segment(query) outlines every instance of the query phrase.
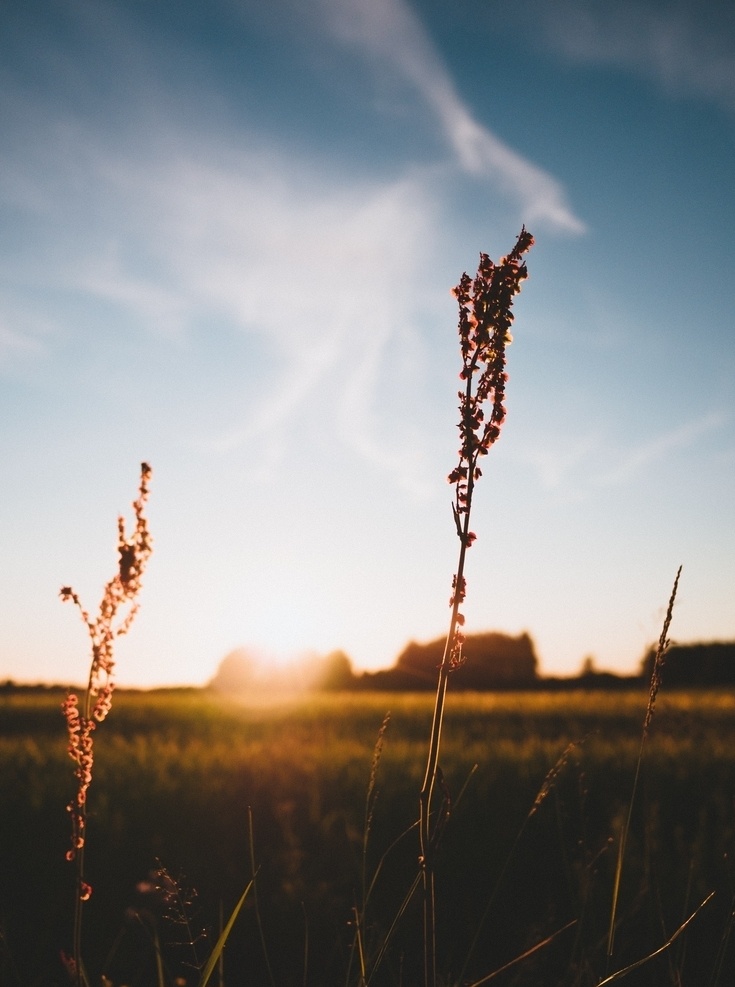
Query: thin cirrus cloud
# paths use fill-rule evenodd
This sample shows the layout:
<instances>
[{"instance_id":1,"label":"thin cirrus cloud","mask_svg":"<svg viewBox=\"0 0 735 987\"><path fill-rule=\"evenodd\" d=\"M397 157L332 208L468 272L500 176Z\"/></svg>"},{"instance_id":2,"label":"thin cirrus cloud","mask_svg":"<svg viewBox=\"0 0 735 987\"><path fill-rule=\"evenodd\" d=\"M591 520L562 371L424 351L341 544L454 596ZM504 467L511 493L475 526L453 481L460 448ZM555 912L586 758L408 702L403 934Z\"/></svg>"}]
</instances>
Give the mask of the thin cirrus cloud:
<instances>
[{"instance_id":1,"label":"thin cirrus cloud","mask_svg":"<svg viewBox=\"0 0 735 987\"><path fill-rule=\"evenodd\" d=\"M249 458L263 464L286 447L285 436L296 414L319 416L334 435L404 488L419 491L422 455L414 434L387 427L377 396L388 362L406 358L405 336L412 334L415 355L422 347L418 310L435 291L430 274L440 236L442 202L431 169L414 168L392 180L360 178L275 146L256 131L226 126L217 133L195 114L181 132L149 98L139 128L128 128L124 145L91 118L57 110L26 95L28 117L4 152L0 194L25 221L27 250L6 260L7 290L0 291L0 324L18 326L11 312L13 293L30 305L27 332L0 332L0 354L32 359L50 314L31 302L63 293L64 299L90 299L119 314L118 326L135 325L182 347L196 326L206 325L213 352L226 350L226 334L233 329L255 340L259 363L244 368L246 414L192 440L220 455L248 445L266 453ZM74 333L73 325L57 325L51 349ZM166 107L171 97L162 83L154 89Z\"/></svg>"},{"instance_id":2,"label":"thin cirrus cloud","mask_svg":"<svg viewBox=\"0 0 735 987\"><path fill-rule=\"evenodd\" d=\"M24 335L0 323L0 364L5 360L21 355L27 356L31 355L36 356L43 353L42 343L32 335Z\"/></svg>"},{"instance_id":3,"label":"thin cirrus cloud","mask_svg":"<svg viewBox=\"0 0 735 987\"><path fill-rule=\"evenodd\" d=\"M356 48L379 68L387 66L409 83L433 112L460 166L465 173L493 181L503 192L520 202L525 220L530 224L546 223L556 230L577 234L585 232L585 225L573 212L562 186L554 177L516 152L475 119L461 97L442 59L421 22L403 0L322 0L321 7L329 32L340 41Z\"/></svg>"},{"instance_id":4,"label":"thin cirrus cloud","mask_svg":"<svg viewBox=\"0 0 735 987\"><path fill-rule=\"evenodd\" d=\"M542 488L547 491L563 490L565 497L581 498L582 492L577 479L583 464L588 462L590 457L594 455L599 447L600 436L592 433L576 437L572 436L545 436L543 443L539 444L527 439L522 452L517 455L519 459L532 467Z\"/></svg>"},{"instance_id":5,"label":"thin cirrus cloud","mask_svg":"<svg viewBox=\"0 0 735 987\"><path fill-rule=\"evenodd\" d=\"M731 4L705 5L691 0L671 6L653 2L621 2L614 0L593 4L586 0L565 0L550 7L545 3L535 3L532 8L543 27L546 42L571 60L623 66L654 80L667 91L684 95L703 97L731 112L735 110L735 12Z\"/></svg>"},{"instance_id":6,"label":"thin cirrus cloud","mask_svg":"<svg viewBox=\"0 0 735 987\"><path fill-rule=\"evenodd\" d=\"M83 194L105 204L106 225L117 231L109 241L80 203L66 201L63 210L77 214L79 226L63 252L50 245L43 278L118 309L124 317L179 346L202 324L213 343L232 328L259 341L257 362L244 369L244 391L252 385L248 412L238 421L193 438L197 446L224 455L244 446L259 452L250 459L266 470L287 451L287 435L296 419L314 415L340 440L404 488L420 495L423 456L410 429L387 428L377 395L387 365L421 358L418 309L435 290L429 283L432 251L439 240L439 204L433 199L431 175L416 171L392 182L368 181L330 174L267 148L252 135L228 138L205 153L183 152L177 135L160 135L153 154L130 150L126 159L98 148L78 155L85 168Z\"/></svg>"},{"instance_id":7,"label":"thin cirrus cloud","mask_svg":"<svg viewBox=\"0 0 735 987\"><path fill-rule=\"evenodd\" d=\"M225 130L216 141L197 139L196 111L186 133L176 133L156 106L177 102L145 58L141 63L156 85L140 85L141 128L130 122L129 145L120 148L89 119L54 120L33 168L18 167L27 206L48 230L64 230L44 243L45 258L32 277L108 304L139 325L177 341L204 321L215 334L223 323L262 341L267 365L279 367L271 390L263 394L256 378L265 365L248 369L254 393L244 420L198 439L217 453L260 442L275 456L291 420L301 409L322 417L343 442L406 488L419 491L423 454L416 434L389 428L378 395L388 364L410 359L404 337L413 333L413 355L422 347L417 302L433 294L431 267L441 239L442 194L429 169L415 168L395 179L357 180L274 149L256 134ZM418 17L403 0L377 0L373 3L321 0L326 30L340 42L356 46L371 63L388 64L431 110L462 171L489 181L522 207L524 221L576 233L584 231L557 180L513 151L473 118ZM360 339L360 360L355 360L355 339Z\"/></svg>"},{"instance_id":8,"label":"thin cirrus cloud","mask_svg":"<svg viewBox=\"0 0 735 987\"><path fill-rule=\"evenodd\" d=\"M688 448L704 436L721 428L727 421L725 414L713 412L622 450L611 445L602 432L591 432L578 436L545 436L543 444L539 445L530 440L525 441L523 452L516 457L532 467L543 490L560 492L567 499L577 501L587 499L592 489L621 486L647 470L656 466L666 457ZM607 467L598 465L603 457Z\"/></svg>"},{"instance_id":9,"label":"thin cirrus cloud","mask_svg":"<svg viewBox=\"0 0 735 987\"><path fill-rule=\"evenodd\" d=\"M608 471L599 474L593 481L596 486L612 486L622 484L639 472L659 462L666 456L676 450L688 447L703 436L722 427L726 420L725 415L718 413L710 413L698 419L671 430L631 449Z\"/></svg>"},{"instance_id":10,"label":"thin cirrus cloud","mask_svg":"<svg viewBox=\"0 0 735 987\"><path fill-rule=\"evenodd\" d=\"M341 429L342 439L357 441L364 451L374 445L369 439L375 426L374 393L379 370L394 342L416 319L414 299L422 298L424 244L434 240L435 213L418 177L384 185L333 183L305 176L304 165L295 176L285 161L272 157L266 169L258 157L248 162L244 151L231 167L190 161L162 178L156 196L162 215L157 241L178 284L185 285L193 309L220 312L244 330L263 336L279 369L277 387L249 420L215 439L215 445L227 450L279 427L285 428L297 409L308 404L349 425ZM134 181L137 190L146 179L142 174ZM358 339L360 360L354 359Z\"/></svg>"}]
</instances>

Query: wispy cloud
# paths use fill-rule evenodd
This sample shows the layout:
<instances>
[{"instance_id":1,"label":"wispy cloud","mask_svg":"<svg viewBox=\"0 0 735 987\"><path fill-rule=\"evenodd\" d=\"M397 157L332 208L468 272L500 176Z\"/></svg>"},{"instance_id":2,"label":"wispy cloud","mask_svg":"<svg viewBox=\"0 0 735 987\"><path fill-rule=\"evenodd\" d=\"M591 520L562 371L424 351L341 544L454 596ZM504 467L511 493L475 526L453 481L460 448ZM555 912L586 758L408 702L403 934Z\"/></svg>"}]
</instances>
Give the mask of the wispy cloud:
<instances>
[{"instance_id":1,"label":"wispy cloud","mask_svg":"<svg viewBox=\"0 0 735 987\"><path fill-rule=\"evenodd\" d=\"M86 258L83 267L73 269L65 268L63 275L64 283L91 299L100 299L119 308L133 313L140 323L149 327L151 332L164 334L172 338L180 337L184 331L190 311L179 289L161 284L130 269L120 255L117 244L112 243L102 253Z\"/></svg>"},{"instance_id":2,"label":"wispy cloud","mask_svg":"<svg viewBox=\"0 0 735 987\"><path fill-rule=\"evenodd\" d=\"M600 444L601 438L598 433L590 433L578 436L563 435L556 432L542 436L543 441L525 440L515 458L534 469L542 489L549 491L563 490L565 497L580 496L584 484L582 466L586 469L590 459L594 456Z\"/></svg>"},{"instance_id":3,"label":"wispy cloud","mask_svg":"<svg viewBox=\"0 0 735 987\"><path fill-rule=\"evenodd\" d=\"M683 449L691 445L702 436L721 427L725 421L725 416L718 413L712 413L667 432L628 450L608 471L600 473L594 477L592 482L597 486L611 486L623 483L636 474L654 465L676 450Z\"/></svg>"},{"instance_id":4,"label":"wispy cloud","mask_svg":"<svg viewBox=\"0 0 735 987\"><path fill-rule=\"evenodd\" d=\"M38 355L44 352L44 348L39 340L33 336L23 334L0 322L0 364L16 356L33 355Z\"/></svg>"},{"instance_id":5,"label":"wispy cloud","mask_svg":"<svg viewBox=\"0 0 735 987\"><path fill-rule=\"evenodd\" d=\"M437 292L430 268L449 233L440 221L444 202L432 170L413 166L402 176L358 177L330 161L325 147L310 161L284 138L278 146L257 125L225 113L214 121L204 110L222 104L220 91L179 94L170 51L159 53L136 20L115 4L103 4L105 16L85 18L85 4L67 7L84 25L86 43L70 81L71 57L51 35L43 59L63 64L62 99L34 92L16 77L7 77L0 109L13 122L12 141L0 150L0 196L24 225L25 256L13 259L12 281L26 302L37 295L50 311L59 300L80 310L113 314L115 330L101 324L99 333L146 329L180 348L204 325L212 345L211 372L229 351L228 336L235 330L253 341L237 402L239 419L225 418L218 429L211 416L193 441L216 455L247 448L249 463L270 464L286 455L293 423L308 420L404 488L419 493L424 452L412 425L412 400L423 386L408 372L402 398L405 413L390 421L380 394L398 359L410 362L404 342L412 333L413 359L420 358L427 300ZM92 96L77 100L88 72L97 73L102 52L113 65L126 100L97 104ZM1 347L20 346L21 335L0 297L0 317L8 328ZM61 338L73 339L76 327L66 321ZM110 126L107 108L120 123L120 133Z\"/></svg>"},{"instance_id":6,"label":"wispy cloud","mask_svg":"<svg viewBox=\"0 0 735 987\"><path fill-rule=\"evenodd\" d=\"M422 385L410 371L427 326L426 300L437 291L433 270L447 231L442 192L431 169L415 164L396 178L358 178L330 164L324 150L317 166L289 148L276 149L249 123L204 119L203 108L217 102L205 95L177 97L169 53L158 60L154 42L116 4L104 4L105 16L85 21L85 52L62 59L64 100L40 98L20 85L6 87L5 112L10 113L16 95L23 100L23 112L14 123L14 147L3 150L0 189L27 223L26 242L38 241L16 265L17 281L43 298L63 292L65 301L101 303L120 317L117 325L145 328L182 346L193 327L207 324L213 347L226 351L225 336L232 328L257 340L255 363L243 369L242 417L196 439L220 455L257 444L256 463L284 455L292 421L302 415L318 419L339 441L416 495L424 488L426 434L413 426ZM583 229L557 180L501 142L472 116L420 20L403 0L321 0L331 37L357 47L371 64L387 65L428 106L453 152L456 168L489 181L521 206L523 221L577 233ZM124 108L114 107L123 132L117 133L85 85L88 49L111 59L125 95ZM405 369L400 408L388 413L380 391L401 360ZM51 62L57 42L48 37Z\"/></svg>"},{"instance_id":7,"label":"wispy cloud","mask_svg":"<svg viewBox=\"0 0 735 987\"><path fill-rule=\"evenodd\" d=\"M247 421L214 438L214 446L223 449L289 429L293 416L309 411L323 416L342 440L393 473L403 459L399 431L385 435L376 395L397 340L416 320L416 301L424 298L423 274L427 246L437 241L437 218L418 176L388 184L352 183L309 174L303 162L297 167L275 156L248 155L243 149L228 165L191 159L162 167L152 176L148 167L125 175L124 182L139 196L153 195L160 217L152 248L187 298L191 311L219 312L245 332L256 333L268 346L269 390Z\"/></svg>"},{"instance_id":8,"label":"wispy cloud","mask_svg":"<svg viewBox=\"0 0 735 987\"><path fill-rule=\"evenodd\" d=\"M12 367L46 358L51 351L54 340L58 338L60 327L59 319L45 312L35 295L38 280L34 277L20 279L26 283L16 284L17 277L22 271L22 266L5 262L3 276L0 280L0 366Z\"/></svg>"},{"instance_id":9,"label":"wispy cloud","mask_svg":"<svg viewBox=\"0 0 735 987\"><path fill-rule=\"evenodd\" d=\"M409 424L388 423L378 395L391 363L404 358L408 333L417 359L422 346L418 310L434 292L427 263L440 238L439 204L433 200L432 178L417 171L392 181L358 180L273 150L253 134L230 135L204 152L177 134L160 131L153 149L129 148L125 156L109 152L93 133L76 132L75 181L43 198L44 173L36 174L37 187L28 189L45 231L42 253L34 258L32 274L20 263L14 275L40 293L63 286L66 295L100 301L120 314L121 322L184 345L196 326L207 325L214 361L227 359L227 334L234 329L255 339L256 362L243 366L243 415L193 439L198 445L223 456L243 447L257 452L248 459L266 470L287 454L293 424L308 417L411 493L420 494L423 455ZM7 332L0 336L0 348L20 345L21 339Z\"/></svg>"},{"instance_id":10,"label":"wispy cloud","mask_svg":"<svg viewBox=\"0 0 735 987\"><path fill-rule=\"evenodd\" d=\"M706 98L730 111L735 111L735 12L731 4L707 5L691 0L669 5L638 0L634 3L609 0L593 3L588 0L564 0L551 6L545 3L535 3L533 7L538 22L543 23L547 42L567 57L577 61L625 66L639 74L654 80L669 91Z\"/></svg>"},{"instance_id":11,"label":"wispy cloud","mask_svg":"<svg viewBox=\"0 0 735 987\"><path fill-rule=\"evenodd\" d=\"M574 233L584 232L584 224L573 212L562 186L554 177L516 152L475 119L460 95L441 57L423 25L404 0L321 0L329 28L334 36L358 49L380 67L387 65L409 83L434 113L460 167L468 174L492 180L506 193L520 202L524 220L530 224L547 223L558 229Z\"/></svg>"},{"instance_id":12,"label":"wispy cloud","mask_svg":"<svg viewBox=\"0 0 735 987\"><path fill-rule=\"evenodd\" d=\"M653 469L667 457L678 455L689 448L700 438L720 428L727 420L724 414L713 412L688 423L623 449L613 444L603 428L580 435L556 434L544 435L542 444L532 438L524 440L514 458L532 467L543 490L560 493L566 500L586 500L593 489L618 486L626 483L647 470Z\"/></svg>"}]
</instances>

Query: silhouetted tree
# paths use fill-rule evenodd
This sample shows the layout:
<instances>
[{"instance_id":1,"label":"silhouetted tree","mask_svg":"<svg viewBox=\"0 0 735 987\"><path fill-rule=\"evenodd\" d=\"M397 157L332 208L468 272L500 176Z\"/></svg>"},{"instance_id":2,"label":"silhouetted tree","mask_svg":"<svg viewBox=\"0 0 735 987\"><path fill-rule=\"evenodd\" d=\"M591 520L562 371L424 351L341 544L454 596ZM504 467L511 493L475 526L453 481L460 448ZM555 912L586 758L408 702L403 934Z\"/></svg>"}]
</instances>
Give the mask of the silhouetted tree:
<instances>
[{"instance_id":1,"label":"silhouetted tree","mask_svg":"<svg viewBox=\"0 0 735 987\"><path fill-rule=\"evenodd\" d=\"M452 688L474 690L532 687L537 684L537 659L532 640L526 632L515 637L496 632L467 635L463 646L464 663L452 671ZM424 644L411 642L398 657L395 668L381 677L383 687L391 687L403 689L433 688L446 641L441 638Z\"/></svg>"},{"instance_id":2,"label":"silhouetted tree","mask_svg":"<svg viewBox=\"0 0 735 987\"><path fill-rule=\"evenodd\" d=\"M238 648L227 654L220 663L215 675L209 684L210 688L216 691L225 693L238 692L243 692L252 686L255 678L255 664L251 656L243 648Z\"/></svg>"},{"instance_id":3,"label":"silhouetted tree","mask_svg":"<svg viewBox=\"0 0 735 987\"><path fill-rule=\"evenodd\" d=\"M350 659L342 650L335 650L320 660L313 684L313 688L321 690L337 690L353 688L355 682L355 677Z\"/></svg>"},{"instance_id":4,"label":"silhouetted tree","mask_svg":"<svg viewBox=\"0 0 735 987\"><path fill-rule=\"evenodd\" d=\"M579 675L582 677L595 675L597 672L594 656L588 654L583 660Z\"/></svg>"},{"instance_id":5,"label":"silhouetted tree","mask_svg":"<svg viewBox=\"0 0 735 987\"><path fill-rule=\"evenodd\" d=\"M666 654L662 670L662 681L665 686L675 687L680 686L728 686L735 685L735 642L710 642L671 646ZM641 669L642 675L646 680L650 679L656 649L652 647L647 651L642 660Z\"/></svg>"}]
</instances>

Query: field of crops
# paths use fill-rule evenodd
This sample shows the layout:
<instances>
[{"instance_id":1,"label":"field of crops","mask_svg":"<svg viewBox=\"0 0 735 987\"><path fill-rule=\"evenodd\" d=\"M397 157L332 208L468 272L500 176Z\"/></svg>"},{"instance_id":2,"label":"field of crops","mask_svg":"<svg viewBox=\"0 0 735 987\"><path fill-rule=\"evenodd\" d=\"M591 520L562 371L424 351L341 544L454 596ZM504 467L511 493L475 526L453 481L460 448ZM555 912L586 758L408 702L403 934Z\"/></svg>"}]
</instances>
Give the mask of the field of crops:
<instances>
[{"instance_id":1,"label":"field of crops","mask_svg":"<svg viewBox=\"0 0 735 987\"><path fill-rule=\"evenodd\" d=\"M252 875L253 856L258 879L225 949L223 982L229 987L266 984L326 986L359 982L352 917L377 871L368 906L363 953L374 958L417 872L417 810L433 701L431 695L335 694L268 705L241 703L195 692L117 694L110 716L98 731L89 807L87 873L94 890L85 908L84 947L91 984L104 973L116 985L154 984L154 944L160 942L171 981L196 983L195 969ZM451 808L437 863L439 968L448 983L475 983L558 931L552 943L495 977L495 983L597 985L610 965L605 951L619 832L630 802L647 696L641 693L450 694L442 741L442 770ZM612 969L617 970L664 944L712 889L717 894L667 950L625 978L625 984L732 984L734 961L726 949L734 898L729 861L735 848L735 693L671 693L662 691L646 745L625 858ZM74 874L65 857L69 836L67 805L75 788L58 693L8 692L0 696L0 980L4 986L63 983L59 952L69 948ZM413 986L420 963L420 907L416 899L407 907L371 983ZM378 733L390 712L377 770L366 851L366 802ZM177 883L173 902L153 890L152 874L162 866Z\"/></svg>"}]
</instances>

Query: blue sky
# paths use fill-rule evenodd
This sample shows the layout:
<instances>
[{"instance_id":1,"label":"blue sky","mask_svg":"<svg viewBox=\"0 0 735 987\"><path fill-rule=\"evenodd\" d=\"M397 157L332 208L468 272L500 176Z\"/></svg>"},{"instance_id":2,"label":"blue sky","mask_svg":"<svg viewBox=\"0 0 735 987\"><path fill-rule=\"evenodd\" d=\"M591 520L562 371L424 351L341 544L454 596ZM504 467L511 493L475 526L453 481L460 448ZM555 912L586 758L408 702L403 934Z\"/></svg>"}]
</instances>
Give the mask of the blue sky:
<instances>
[{"instance_id":1,"label":"blue sky","mask_svg":"<svg viewBox=\"0 0 735 987\"><path fill-rule=\"evenodd\" d=\"M141 459L154 466L150 514L155 543L137 624L117 650L122 684L203 683L229 649L243 645L278 663L304 651L343 648L359 668L389 666L407 641L444 634L457 548L445 475L455 466L458 370L454 285L483 250L496 258L510 250L523 223L536 236L509 354L508 420L477 491L468 571L467 630L529 631L546 674L572 674L590 654L602 668L631 672L658 632L677 566L684 566L671 636L683 641L735 638L735 231L735 12L729 3L563 0L512 5L486 0L363 0L160 2L63 1L4 4L0 97L0 448L3 460L0 679L80 681L88 665L84 628L56 594L70 582L92 608L115 564L115 519L134 497Z\"/></svg>"}]
</instances>

